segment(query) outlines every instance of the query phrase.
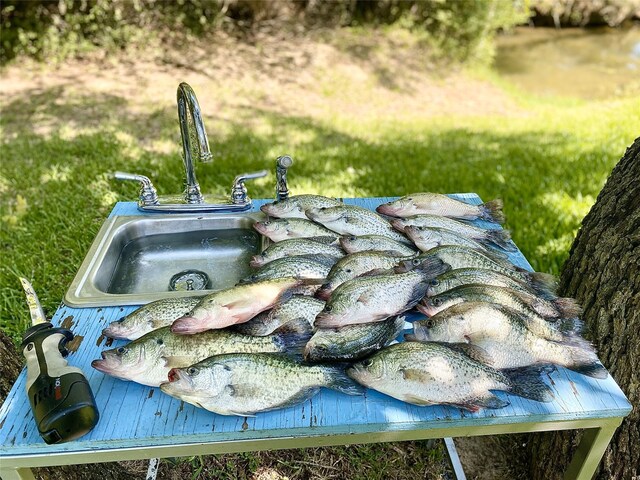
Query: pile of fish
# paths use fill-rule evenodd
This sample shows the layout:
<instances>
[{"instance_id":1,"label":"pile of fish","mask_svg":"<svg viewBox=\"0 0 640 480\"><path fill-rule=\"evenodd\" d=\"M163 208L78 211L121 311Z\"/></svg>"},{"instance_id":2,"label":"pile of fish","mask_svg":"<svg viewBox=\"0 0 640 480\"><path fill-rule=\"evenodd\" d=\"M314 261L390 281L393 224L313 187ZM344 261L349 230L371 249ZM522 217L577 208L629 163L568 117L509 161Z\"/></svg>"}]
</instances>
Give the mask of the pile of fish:
<instances>
[{"instance_id":1,"label":"pile of fish","mask_svg":"<svg viewBox=\"0 0 640 480\"><path fill-rule=\"evenodd\" d=\"M126 345L102 352L102 359L93 360L92 367L115 377L161 388L163 392L210 411L227 415L248 415L301 403L324 386L351 395L362 394L367 387L415 405L445 404L475 411L481 408L501 408L509 403L494 392L502 391L538 401L550 401L553 395L540 374L558 365L599 379L607 376L591 345L581 337L580 309L575 300L556 296L554 277L521 269L508 261L508 253L516 251L507 230L480 228L472 223L476 219L501 224L504 220L500 200L474 206L437 193L416 193L379 206L376 212L317 195L298 195L260 207L269 219L253 226L273 243L249 262L254 272L231 288L199 297L173 298L153 302L110 324L103 333L109 337L132 340ZM407 324L404 313L416 309L427 317ZM414 331L402 338L406 325Z\"/></svg>"}]
</instances>

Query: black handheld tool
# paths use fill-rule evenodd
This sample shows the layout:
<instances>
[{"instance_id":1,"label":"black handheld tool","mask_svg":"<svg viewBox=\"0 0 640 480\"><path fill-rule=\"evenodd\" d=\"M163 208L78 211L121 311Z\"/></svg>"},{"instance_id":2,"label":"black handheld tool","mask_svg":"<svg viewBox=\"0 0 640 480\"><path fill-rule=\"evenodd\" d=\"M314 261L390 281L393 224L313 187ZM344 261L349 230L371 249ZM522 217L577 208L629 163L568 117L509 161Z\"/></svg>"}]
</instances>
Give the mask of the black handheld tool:
<instances>
[{"instance_id":1,"label":"black handheld tool","mask_svg":"<svg viewBox=\"0 0 640 480\"><path fill-rule=\"evenodd\" d=\"M97 424L99 415L93 394L87 380L79 368L70 366L64 358L68 352L64 345L74 337L69 330L54 327L47 321L32 285L25 278L20 278L25 291L32 319L32 326L25 332L22 342L23 353L27 362L27 375L26 390L40 435L49 444L65 442L75 439L89 432Z\"/></svg>"}]
</instances>

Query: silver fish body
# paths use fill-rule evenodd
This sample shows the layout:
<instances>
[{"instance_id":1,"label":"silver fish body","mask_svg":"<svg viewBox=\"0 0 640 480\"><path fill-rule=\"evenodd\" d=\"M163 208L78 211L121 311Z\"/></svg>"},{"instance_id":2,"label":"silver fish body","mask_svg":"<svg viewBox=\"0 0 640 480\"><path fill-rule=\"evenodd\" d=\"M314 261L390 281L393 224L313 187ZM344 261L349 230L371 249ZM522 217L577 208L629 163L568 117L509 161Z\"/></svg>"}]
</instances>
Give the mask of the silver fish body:
<instances>
[{"instance_id":1,"label":"silver fish body","mask_svg":"<svg viewBox=\"0 0 640 480\"><path fill-rule=\"evenodd\" d=\"M305 360L313 362L332 361L349 361L362 358L378 350L393 341L402 331L404 327L404 317L393 317L380 322L352 325L348 325L338 329L318 329L307 343L304 353Z\"/></svg>"},{"instance_id":2,"label":"silver fish body","mask_svg":"<svg viewBox=\"0 0 640 480\"><path fill-rule=\"evenodd\" d=\"M363 385L408 403L419 405L443 404L476 411L482 408L500 408L510 404L491 392L495 390L507 391L541 401L548 401L550 397L549 390L537 376L518 372L509 375L474 360L462 352L437 343L402 342L385 348L370 357L355 364L347 370L347 374Z\"/></svg>"},{"instance_id":3,"label":"silver fish body","mask_svg":"<svg viewBox=\"0 0 640 480\"><path fill-rule=\"evenodd\" d=\"M414 307L425 294L432 279L445 271L447 267L436 258L431 263L425 262L420 265L418 269L400 274L357 277L344 283L334 290L324 308L318 315L314 324L318 328L340 327L347 325L380 321L391 316L399 314Z\"/></svg>"},{"instance_id":4,"label":"silver fish body","mask_svg":"<svg viewBox=\"0 0 640 480\"><path fill-rule=\"evenodd\" d=\"M441 228L425 227L409 226L404 228L404 232L421 251L426 252L437 247L445 245L463 246L481 251L485 251L491 248L491 243L483 240L477 241L471 238L463 236L452 231ZM505 255L497 250L492 250L492 254L499 256L506 259Z\"/></svg>"},{"instance_id":5,"label":"silver fish body","mask_svg":"<svg viewBox=\"0 0 640 480\"><path fill-rule=\"evenodd\" d=\"M459 286L432 297L425 297L418 306L419 310L427 316L432 316L454 305L465 302L483 302L500 304L510 308L528 317L532 317L540 321L545 320L551 323L553 327L562 332L579 332L581 328L581 322L575 317L579 312L579 308L575 302L570 299L562 299L562 304L570 304L574 307L569 309L552 301L543 299L532 294L507 288L489 285L472 284Z\"/></svg>"},{"instance_id":6,"label":"silver fish body","mask_svg":"<svg viewBox=\"0 0 640 480\"><path fill-rule=\"evenodd\" d=\"M168 373L172 367L185 367L214 355L228 353L287 352L301 351L309 335L296 335L282 334L260 337L254 337L227 330L217 330L186 336L171 333L169 327L162 327L139 338L123 346L102 352L102 358L92 362L92 366L102 372L115 377L151 386L159 386L162 382L166 382Z\"/></svg>"},{"instance_id":7,"label":"silver fish body","mask_svg":"<svg viewBox=\"0 0 640 480\"><path fill-rule=\"evenodd\" d=\"M538 364L555 364L601 378L607 374L597 363L597 357L589 343L578 337L574 336L555 341L542 337L529 322L515 311L499 305L476 302L468 302L453 306L426 320L414 322L414 335L417 340L453 343L470 343L482 349L491 360L491 366L498 369L515 368Z\"/></svg>"},{"instance_id":8,"label":"silver fish body","mask_svg":"<svg viewBox=\"0 0 640 480\"><path fill-rule=\"evenodd\" d=\"M304 365L282 354L257 353L259 354L231 354L214 356L189 367L172 369L169 374L169 381L160 385L163 392L197 406L219 414L244 416L253 415L259 412L283 408L301 403L316 394L321 387L331 388L350 395L362 394L362 388L346 376L341 367L325 365Z\"/></svg>"},{"instance_id":9,"label":"silver fish body","mask_svg":"<svg viewBox=\"0 0 640 480\"><path fill-rule=\"evenodd\" d=\"M291 297L296 288L302 285L305 281L289 277L275 279L240 285L207 295L186 315L174 321L171 326L171 332L182 334L191 334L213 329L217 329L248 321L256 315Z\"/></svg>"},{"instance_id":10,"label":"silver fish body","mask_svg":"<svg viewBox=\"0 0 640 480\"><path fill-rule=\"evenodd\" d=\"M431 193L414 193L400 198L394 201L381 205L376 209L380 213L397 217L405 217L423 214L429 214L469 220L481 219L486 221L504 223L503 205L501 200L495 200L479 205L470 204L441 194Z\"/></svg>"},{"instance_id":11,"label":"silver fish body","mask_svg":"<svg viewBox=\"0 0 640 480\"><path fill-rule=\"evenodd\" d=\"M409 217L391 219L390 222L397 230L403 232L406 227L411 226L446 229L472 239L485 241L507 251L517 251L516 247L510 240L510 235L507 230L499 229L485 229L466 223L445 217L434 215L423 214Z\"/></svg>"},{"instance_id":12,"label":"silver fish body","mask_svg":"<svg viewBox=\"0 0 640 480\"><path fill-rule=\"evenodd\" d=\"M359 236L351 235L340 236L340 244L347 253L354 253L371 250L383 251L390 254L400 256L410 256L418 253L416 249L408 244L399 242L385 236L377 235L363 235Z\"/></svg>"},{"instance_id":13,"label":"silver fish body","mask_svg":"<svg viewBox=\"0 0 640 480\"><path fill-rule=\"evenodd\" d=\"M327 207L340 205L343 203L335 199L318 195L303 194L299 195L290 196L286 199L262 205L259 209L270 216L280 218L296 218L307 219L305 211L312 208Z\"/></svg>"},{"instance_id":14,"label":"silver fish body","mask_svg":"<svg viewBox=\"0 0 640 480\"><path fill-rule=\"evenodd\" d=\"M301 333L311 332L316 315L324 308L325 302L312 297L300 295L295 295L290 299L277 305L270 310L261 313L247 322L236 326L236 330L247 335L254 335L259 336L268 335L277 331L293 331Z\"/></svg>"},{"instance_id":15,"label":"silver fish body","mask_svg":"<svg viewBox=\"0 0 640 480\"><path fill-rule=\"evenodd\" d=\"M312 221L298 218L284 218L258 222L254 223L254 229L274 242L278 242L289 239L296 238L325 237L332 237L337 239L338 235L334 232Z\"/></svg>"},{"instance_id":16,"label":"silver fish body","mask_svg":"<svg viewBox=\"0 0 640 480\"><path fill-rule=\"evenodd\" d=\"M259 270L242 280L242 283L254 282L287 277L291 277L299 279L310 279L325 280L332 267L336 262L337 258L318 254L314 255L293 256L281 258L268 263L260 268Z\"/></svg>"},{"instance_id":17,"label":"silver fish body","mask_svg":"<svg viewBox=\"0 0 640 480\"><path fill-rule=\"evenodd\" d=\"M386 219L374 212L362 207L351 205L341 205L333 207L314 208L306 211L307 216L312 220L323 225L329 229L340 234L353 235L378 235L385 236L402 243L410 243L406 237L395 230Z\"/></svg>"},{"instance_id":18,"label":"silver fish body","mask_svg":"<svg viewBox=\"0 0 640 480\"><path fill-rule=\"evenodd\" d=\"M508 288L531 295L537 295L535 291L527 284L513 278L492 270L477 268L462 268L448 271L434 279L430 284L427 290L427 297L435 296L454 288L462 285L479 284Z\"/></svg>"},{"instance_id":19,"label":"silver fish body","mask_svg":"<svg viewBox=\"0 0 640 480\"><path fill-rule=\"evenodd\" d=\"M260 267L270 262L281 258L293 256L315 254L321 254L340 258L345 255L341 248L334 244L336 240L335 237L318 237L314 238L297 238L281 241L273 244L260 254L253 257L250 263L252 267Z\"/></svg>"},{"instance_id":20,"label":"silver fish body","mask_svg":"<svg viewBox=\"0 0 640 480\"><path fill-rule=\"evenodd\" d=\"M376 251L366 251L348 255L342 258L332 267L327 276L325 285L324 283L317 294L320 298L327 299L337 287L347 281L372 271L385 271L390 274L389 270L398 265L401 260L407 259L407 257L399 257L384 252Z\"/></svg>"},{"instance_id":21,"label":"silver fish body","mask_svg":"<svg viewBox=\"0 0 640 480\"><path fill-rule=\"evenodd\" d=\"M101 333L105 336L118 339L125 339L134 340L154 330L171 324L173 321L189 312L204 296L198 296L162 299L150 303L141 307L122 318L109 324Z\"/></svg>"}]
</instances>

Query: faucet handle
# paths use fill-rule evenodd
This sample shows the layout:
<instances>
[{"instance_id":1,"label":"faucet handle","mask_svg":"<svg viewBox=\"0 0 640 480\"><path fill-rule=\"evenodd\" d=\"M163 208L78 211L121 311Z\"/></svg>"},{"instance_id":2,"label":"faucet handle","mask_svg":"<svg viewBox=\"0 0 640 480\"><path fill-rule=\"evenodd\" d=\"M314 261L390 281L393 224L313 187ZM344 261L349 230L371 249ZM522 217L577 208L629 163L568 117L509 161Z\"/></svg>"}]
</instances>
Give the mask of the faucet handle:
<instances>
[{"instance_id":1,"label":"faucet handle","mask_svg":"<svg viewBox=\"0 0 640 480\"><path fill-rule=\"evenodd\" d=\"M143 175L127 173L118 171L114 173L114 178L119 180L138 181L141 186L139 194L139 203L141 206L154 205L158 204L158 198L157 191L149 178Z\"/></svg>"},{"instance_id":2,"label":"faucet handle","mask_svg":"<svg viewBox=\"0 0 640 480\"><path fill-rule=\"evenodd\" d=\"M268 174L267 170L261 170L261 171L249 173L241 174L236 176L233 182L231 194L232 202L234 204L247 204L251 201L248 195L247 189L244 183L245 181L259 178L264 177Z\"/></svg>"}]
</instances>

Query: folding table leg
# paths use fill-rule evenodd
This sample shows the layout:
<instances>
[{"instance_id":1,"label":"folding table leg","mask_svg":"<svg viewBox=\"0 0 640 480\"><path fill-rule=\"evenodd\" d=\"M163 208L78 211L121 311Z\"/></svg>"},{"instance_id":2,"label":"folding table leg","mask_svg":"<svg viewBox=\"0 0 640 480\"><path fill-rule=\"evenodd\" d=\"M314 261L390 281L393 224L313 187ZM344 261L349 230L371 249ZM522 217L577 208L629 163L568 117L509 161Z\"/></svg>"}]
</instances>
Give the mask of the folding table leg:
<instances>
[{"instance_id":1,"label":"folding table leg","mask_svg":"<svg viewBox=\"0 0 640 480\"><path fill-rule=\"evenodd\" d=\"M30 468L10 468L0 467L0 478L3 480L36 480Z\"/></svg>"},{"instance_id":2,"label":"folding table leg","mask_svg":"<svg viewBox=\"0 0 640 480\"><path fill-rule=\"evenodd\" d=\"M623 419L615 418L600 427L586 429L570 464L565 473L565 480L591 480L600 461L615 431Z\"/></svg>"}]
</instances>

